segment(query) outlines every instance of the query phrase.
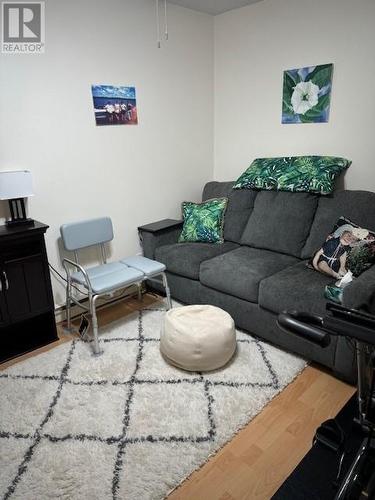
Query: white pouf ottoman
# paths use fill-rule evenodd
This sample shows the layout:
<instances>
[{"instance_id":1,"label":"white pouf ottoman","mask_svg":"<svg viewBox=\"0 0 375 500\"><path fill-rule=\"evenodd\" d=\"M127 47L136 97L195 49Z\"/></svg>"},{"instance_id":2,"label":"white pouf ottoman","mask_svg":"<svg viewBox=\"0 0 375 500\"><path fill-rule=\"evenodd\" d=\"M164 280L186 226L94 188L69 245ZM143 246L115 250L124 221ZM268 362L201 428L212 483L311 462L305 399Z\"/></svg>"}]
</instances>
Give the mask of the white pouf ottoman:
<instances>
[{"instance_id":1,"label":"white pouf ottoman","mask_svg":"<svg viewBox=\"0 0 375 500\"><path fill-rule=\"evenodd\" d=\"M231 316L220 308L209 305L192 305L172 309L167 312L161 334L160 347L161 352L168 362L180 368L190 371L210 371L225 365L232 357L236 349L236 336L234 322Z\"/></svg>"}]
</instances>

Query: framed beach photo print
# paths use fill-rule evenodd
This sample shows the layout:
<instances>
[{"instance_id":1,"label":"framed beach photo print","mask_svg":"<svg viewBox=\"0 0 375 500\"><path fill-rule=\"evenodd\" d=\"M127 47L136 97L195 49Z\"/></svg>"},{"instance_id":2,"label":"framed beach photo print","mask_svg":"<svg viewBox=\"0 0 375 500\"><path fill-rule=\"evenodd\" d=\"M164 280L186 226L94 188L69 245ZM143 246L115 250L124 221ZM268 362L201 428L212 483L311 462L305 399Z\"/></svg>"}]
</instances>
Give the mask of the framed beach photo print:
<instances>
[{"instance_id":1,"label":"framed beach photo print","mask_svg":"<svg viewBox=\"0 0 375 500\"><path fill-rule=\"evenodd\" d=\"M96 125L134 125L138 124L137 108L135 87L104 85L91 85L93 101Z\"/></svg>"}]
</instances>

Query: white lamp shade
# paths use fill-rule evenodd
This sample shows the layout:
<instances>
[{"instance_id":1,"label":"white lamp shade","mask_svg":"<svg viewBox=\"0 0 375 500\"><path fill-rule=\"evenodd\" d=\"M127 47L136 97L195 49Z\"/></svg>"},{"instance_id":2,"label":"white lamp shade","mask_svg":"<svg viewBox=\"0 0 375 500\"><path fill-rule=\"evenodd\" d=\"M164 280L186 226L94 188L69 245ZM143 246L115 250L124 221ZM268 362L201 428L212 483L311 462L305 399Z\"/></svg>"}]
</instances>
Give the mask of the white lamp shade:
<instances>
[{"instance_id":1,"label":"white lamp shade","mask_svg":"<svg viewBox=\"0 0 375 500\"><path fill-rule=\"evenodd\" d=\"M0 171L0 200L6 200L20 198L25 198L33 195L32 180L31 172L27 170L19 170L15 171Z\"/></svg>"}]
</instances>

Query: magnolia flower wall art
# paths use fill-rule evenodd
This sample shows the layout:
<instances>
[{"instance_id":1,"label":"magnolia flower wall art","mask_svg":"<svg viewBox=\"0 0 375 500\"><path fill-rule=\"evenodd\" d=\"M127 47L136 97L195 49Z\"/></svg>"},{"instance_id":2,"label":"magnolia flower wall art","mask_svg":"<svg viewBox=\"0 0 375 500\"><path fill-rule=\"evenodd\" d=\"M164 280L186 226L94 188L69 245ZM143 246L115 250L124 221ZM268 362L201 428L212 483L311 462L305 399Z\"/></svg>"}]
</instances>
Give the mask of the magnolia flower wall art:
<instances>
[{"instance_id":1,"label":"magnolia flower wall art","mask_svg":"<svg viewBox=\"0 0 375 500\"><path fill-rule=\"evenodd\" d=\"M333 64L320 65L284 71L283 86L282 117L282 123L315 123L328 122L332 81L332 76Z\"/></svg>"}]
</instances>

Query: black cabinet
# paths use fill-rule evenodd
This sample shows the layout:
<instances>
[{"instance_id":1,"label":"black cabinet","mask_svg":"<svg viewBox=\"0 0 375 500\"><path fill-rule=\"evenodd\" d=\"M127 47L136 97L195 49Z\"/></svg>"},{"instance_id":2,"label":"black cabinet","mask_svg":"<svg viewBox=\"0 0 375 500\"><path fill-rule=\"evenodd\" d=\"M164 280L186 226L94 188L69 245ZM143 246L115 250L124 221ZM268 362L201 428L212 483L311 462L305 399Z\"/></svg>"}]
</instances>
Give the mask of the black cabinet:
<instances>
[{"instance_id":1,"label":"black cabinet","mask_svg":"<svg viewBox=\"0 0 375 500\"><path fill-rule=\"evenodd\" d=\"M5 301L3 295L4 294L0 292L0 328L4 325L6 324L7 319L6 312L6 308ZM2 288L2 284L1 282L0 288Z\"/></svg>"},{"instance_id":2,"label":"black cabinet","mask_svg":"<svg viewBox=\"0 0 375 500\"><path fill-rule=\"evenodd\" d=\"M5 226L0 226L0 362L57 340L54 307L44 236L48 226L36 221L33 226L21 226L9 228Z\"/></svg>"}]
</instances>

